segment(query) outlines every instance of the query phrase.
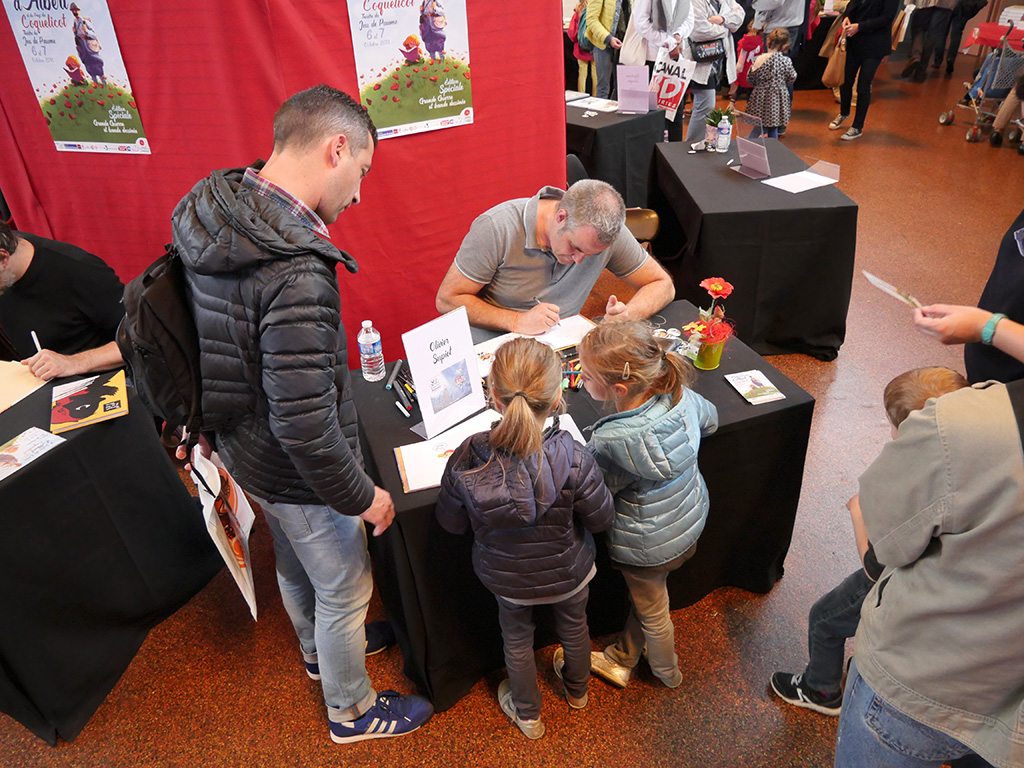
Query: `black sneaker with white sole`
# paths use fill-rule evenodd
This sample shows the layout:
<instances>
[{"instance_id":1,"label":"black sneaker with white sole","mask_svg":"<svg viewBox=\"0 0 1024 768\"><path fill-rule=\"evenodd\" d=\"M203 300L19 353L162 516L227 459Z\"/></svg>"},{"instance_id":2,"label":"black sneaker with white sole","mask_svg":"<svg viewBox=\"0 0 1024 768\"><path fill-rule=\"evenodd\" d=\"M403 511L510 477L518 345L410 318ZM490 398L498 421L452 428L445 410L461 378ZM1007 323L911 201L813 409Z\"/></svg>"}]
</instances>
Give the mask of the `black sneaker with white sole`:
<instances>
[{"instance_id":1,"label":"black sneaker with white sole","mask_svg":"<svg viewBox=\"0 0 1024 768\"><path fill-rule=\"evenodd\" d=\"M823 693L812 690L802 681L802 674L795 674L784 672L775 672L772 676L770 682L773 691L783 700L795 706L805 708L829 716L838 716L841 711L843 694L842 690L836 693Z\"/></svg>"},{"instance_id":2,"label":"black sneaker with white sole","mask_svg":"<svg viewBox=\"0 0 1024 768\"><path fill-rule=\"evenodd\" d=\"M863 130L851 127L845 133L840 136L840 140L846 141L850 141L861 138L863 134Z\"/></svg>"}]
</instances>

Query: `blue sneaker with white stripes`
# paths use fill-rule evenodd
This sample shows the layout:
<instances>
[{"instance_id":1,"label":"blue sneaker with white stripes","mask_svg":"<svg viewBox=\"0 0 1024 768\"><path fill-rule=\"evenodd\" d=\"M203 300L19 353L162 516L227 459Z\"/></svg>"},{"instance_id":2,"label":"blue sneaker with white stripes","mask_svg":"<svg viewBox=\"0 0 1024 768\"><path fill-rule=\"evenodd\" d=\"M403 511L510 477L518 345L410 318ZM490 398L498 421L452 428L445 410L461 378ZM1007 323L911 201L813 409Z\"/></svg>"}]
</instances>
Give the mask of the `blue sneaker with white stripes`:
<instances>
[{"instance_id":1,"label":"blue sneaker with white stripes","mask_svg":"<svg viewBox=\"0 0 1024 768\"><path fill-rule=\"evenodd\" d=\"M402 694L392 690L379 692L375 705L355 721L341 722L330 722L331 738L335 743L348 743L371 739L402 736L413 732L431 719L435 709L429 701L419 696Z\"/></svg>"}]
</instances>

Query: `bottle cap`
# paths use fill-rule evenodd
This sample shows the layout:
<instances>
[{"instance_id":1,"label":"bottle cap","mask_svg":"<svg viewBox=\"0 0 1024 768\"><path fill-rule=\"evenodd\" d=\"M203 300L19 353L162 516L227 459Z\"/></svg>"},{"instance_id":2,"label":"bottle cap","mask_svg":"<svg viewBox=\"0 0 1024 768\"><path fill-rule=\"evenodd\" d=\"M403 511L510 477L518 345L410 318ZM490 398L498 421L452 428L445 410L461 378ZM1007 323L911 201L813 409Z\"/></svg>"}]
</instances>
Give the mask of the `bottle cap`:
<instances>
[{"instance_id":1,"label":"bottle cap","mask_svg":"<svg viewBox=\"0 0 1024 768\"><path fill-rule=\"evenodd\" d=\"M372 327L372 321L370 320L365 320L363 321L362 322L362 328L368 328Z\"/></svg>"}]
</instances>

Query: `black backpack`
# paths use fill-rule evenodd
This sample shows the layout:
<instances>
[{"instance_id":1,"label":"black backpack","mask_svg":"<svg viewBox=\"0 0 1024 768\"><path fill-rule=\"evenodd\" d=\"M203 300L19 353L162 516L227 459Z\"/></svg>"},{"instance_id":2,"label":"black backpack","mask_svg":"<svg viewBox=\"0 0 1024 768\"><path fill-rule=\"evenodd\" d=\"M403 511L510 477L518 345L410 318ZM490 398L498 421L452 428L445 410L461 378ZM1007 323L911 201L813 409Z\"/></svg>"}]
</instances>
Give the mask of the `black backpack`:
<instances>
[{"instance_id":1,"label":"black backpack","mask_svg":"<svg viewBox=\"0 0 1024 768\"><path fill-rule=\"evenodd\" d=\"M199 341L193 317L182 261L172 245L166 245L164 254L126 285L124 293L125 316L119 325L116 340L139 396L151 411L166 422L163 432L164 444L173 445L175 433L180 427L189 433L189 450L198 438L202 426L200 354Z\"/></svg>"}]
</instances>

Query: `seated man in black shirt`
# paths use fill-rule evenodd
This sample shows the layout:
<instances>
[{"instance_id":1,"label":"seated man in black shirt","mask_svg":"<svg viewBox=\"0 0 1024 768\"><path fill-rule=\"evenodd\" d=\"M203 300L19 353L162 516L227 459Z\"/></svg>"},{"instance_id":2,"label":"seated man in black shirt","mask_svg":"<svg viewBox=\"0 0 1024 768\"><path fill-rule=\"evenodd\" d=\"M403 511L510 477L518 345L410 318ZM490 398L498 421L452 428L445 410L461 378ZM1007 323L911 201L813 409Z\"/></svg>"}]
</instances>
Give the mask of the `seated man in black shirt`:
<instances>
[{"instance_id":1,"label":"seated man in black shirt","mask_svg":"<svg viewBox=\"0 0 1024 768\"><path fill-rule=\"evenodd\" d=\"M0 329L9 341L15 356L28 366L34 375L47 379L110 369L122 365L123 361L115 341L116 330L123 315L123 285L114 271L99 258L75 246L25 233L14 232L0 220ZM41 349L37 349L33 331Z\"/></svg>"}]
</instances>

